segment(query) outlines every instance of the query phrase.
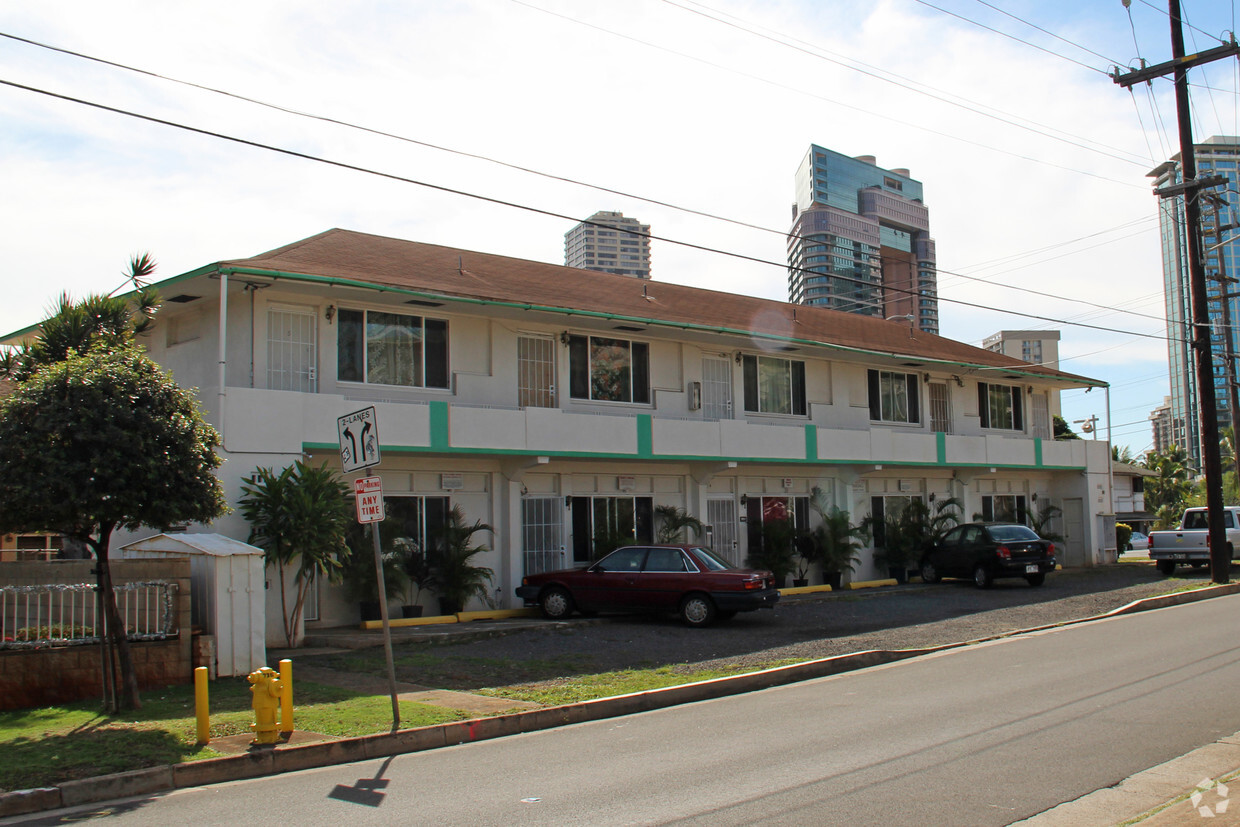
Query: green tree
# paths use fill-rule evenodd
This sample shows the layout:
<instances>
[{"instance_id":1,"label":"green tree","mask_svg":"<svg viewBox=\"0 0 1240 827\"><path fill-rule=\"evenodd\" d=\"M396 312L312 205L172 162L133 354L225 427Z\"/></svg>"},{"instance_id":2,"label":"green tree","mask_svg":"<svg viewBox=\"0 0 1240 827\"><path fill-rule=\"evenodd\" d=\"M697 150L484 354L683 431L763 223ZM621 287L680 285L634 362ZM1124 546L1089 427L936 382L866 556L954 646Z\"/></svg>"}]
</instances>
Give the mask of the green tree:
<instances>
[{"instance_id":1,"label":"green tree","mask_svg":"<svg viewBox=\"0 0 1240 827\"><path fill-rule=\"evenodd\" d=\"M658 542L671 544L684 542L684 529L690 529L695 539L702 534L704 527L699 519L687 513L685 509L669 505L660 505L655 508L655 514L660 520L658 532Z\"/></svg>"},{"instance_id":2,"label":"green tree","mask_svg":"<svg viewBox=\"0 0 1240 827\"><path fill-rule=\"evenodd\" d=\"M1112 445L1112 461L1132 465L1136 465L1136 459L1133 454L1131 449L1128 445L1120 446Z\"/></svg>"},{"instance_id":3,"label":"green tree","mask_svg":"<svg viewBox=\"0 0 1240 827\"><path fill-rule=\"evenodd\" d=\"M1192 470L1188 467L1186 453L1178 446L1171 446L1165 453L1150 451L1145 455L1144 466L1156 474L1152 477L1147 477L1145 481L1145 496L1146 508L1158 515L1157 524L1161 529L1177 524L1182 511L1193 494Z\"/></svg>"},{"instance_id":4,"label":"green tree","mask_svg":"<svg viewBox=\"0 0 1240 827\"><path fill-rule=\"evenodd\" d=\"M825 574L829 575L853 571L860 557L867 531L862 525L852 525L849 512L834 505L821 488L815 487L810 496L810 507L818 515L819 524L812 529L809 536L813 559L821 563Z\"/></svg>"},{"instance_id":5,"label":"green tree","mask_svg":"<svg viewBox=\"0 0 1240 827\"><path fill-rule=\"evenodd\" d=\"M93 294L75 302L67 293L62 293L50 317L41 324L37 338L0 354L0 376L23 382L41 367L63 361L71 354L82 355L94 351L112 351L129 345L152 329L159 304L158 294L152 289L141 287L141 280L154 273L155 263L148 253L132 258L127 276L139 288L134 295L132 304L127 298Z\"/></svg>"},{"instance_id":6,"label":"green tree","mask_svg":"<svg viewBox=\"0 0 1240 827\"><path fill-rule=\"evenodd\" d=\"M1065 419L1059 415L1053 415L1053 439L1058 440L1078 440L1080 438L1071 428Z\"/></svg>"},{"instance_id":7,"label":"green tree","mask_svg":"<svg viewBox=\"0 0 1240 827\"><path fill-rule=\"evenodd\" d=\"M345 542L346 533L353 521L353 512L348 499L348 488L326 464L316 467L299 460L277 473L270 468L260 467L242 482L239 510L251 526L249 542L263 549L266 563L276 567L280 586L281 611L288 647L298 646L297 632L307 596L317 574L329 582L339 582L343 558L350 554ZM286 570L295 566L296 592L293 605L289 608L286 590Z\"/></svg>"},{"instance_id":8,"label":"green tree","mask_svg":"<svg viewBox=\"0 0 1240 827\"><path fill-rule=\"evenodd\" d=\"M194 399L132 345L119 345L113 353L91 349L84 355L71 354L63 361L39 367L0 404L0 532L56 531L87 546L95 556L99 590L119 662L122 694L110 704L140 708L137 680L124 623L118 611L109 567L109 545L115 529L136 530L143 526L159 528L188 521L208 523L227 511L223 490L216 476L218 433L204 422Z\"/></svg>"}]
</instances>

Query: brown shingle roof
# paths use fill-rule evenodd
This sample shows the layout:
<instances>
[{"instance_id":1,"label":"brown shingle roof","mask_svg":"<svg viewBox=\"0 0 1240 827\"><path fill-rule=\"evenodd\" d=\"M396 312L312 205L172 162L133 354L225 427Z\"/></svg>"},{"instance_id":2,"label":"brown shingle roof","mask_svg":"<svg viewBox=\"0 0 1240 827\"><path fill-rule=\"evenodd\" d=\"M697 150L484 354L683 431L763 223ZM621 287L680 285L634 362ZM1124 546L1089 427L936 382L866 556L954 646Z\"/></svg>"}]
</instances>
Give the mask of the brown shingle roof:
<instances>
[{"instance_id":1,"label":"brown shingle roof","mask_svg":"<svg viewBox=\"0 0 1240 827\"><path fill-rule=\"evenodd\" d=\"M345 280L447 296L599 314L679 327L698 327L796 340L896 356L1016 370L1081 385L1104 385L1099 381L1044 368L946 338L917 331L911 338L909 325L832 310L636 278L337 229L249 258L220 262L222 268Z\"/></svg>"}]
</instances>

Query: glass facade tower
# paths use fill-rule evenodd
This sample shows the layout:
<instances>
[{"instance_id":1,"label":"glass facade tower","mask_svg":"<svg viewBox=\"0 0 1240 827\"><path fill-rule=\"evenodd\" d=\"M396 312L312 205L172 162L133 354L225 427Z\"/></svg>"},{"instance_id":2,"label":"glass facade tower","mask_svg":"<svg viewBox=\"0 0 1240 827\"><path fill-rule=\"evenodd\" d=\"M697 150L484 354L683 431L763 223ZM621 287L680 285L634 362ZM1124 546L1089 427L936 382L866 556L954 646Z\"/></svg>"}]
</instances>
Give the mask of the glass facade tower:
<instances>
[{"instance_id":1,"label":"glass facade tower","mask_svg":"<svg viewBox=\"0 0 1240 827\"><path fill-rule=\"evenodd\" d=\"M1233 421L1228 389L1234 378L1226 359L1229 346L1233 353L1240 349L1235 327L1240 323L1240 306L1236 290L1228 290L1228 280L1240 276L1240 234L1233 225L1239 223L1240 136L1213 136L1194 146L1199 177L1223 175L1227 184L1201 190L1202 243L1214 364L1212 370L1219 428L1232 427ZM1160 238L1166 308L1170 390L1169 409L1165 415L1171 443L1182 448L1195 468L1201 469L1201 458L1196 367L1191 346L1191 303L1183 195L1159 199ZM1179 153L1149 173L1156 189L1182 181Z\"/></svg>"},{"instance_id":2,"label":"glass facade tower","mask_svg":"<svg viewBox=\"0 0 1240 827\"><path fill-rule=\"evenodd\" d=\"M798 169L795 180L796 201L793 206L793 223L788 237L789 301L881 317L911 316L919 330L939 333L935 243L929 234L928 210L922 201L922 184L910 177L907 169L881 169L871 155L852 158L813 144Z\"/></svg>"}]
</instances>

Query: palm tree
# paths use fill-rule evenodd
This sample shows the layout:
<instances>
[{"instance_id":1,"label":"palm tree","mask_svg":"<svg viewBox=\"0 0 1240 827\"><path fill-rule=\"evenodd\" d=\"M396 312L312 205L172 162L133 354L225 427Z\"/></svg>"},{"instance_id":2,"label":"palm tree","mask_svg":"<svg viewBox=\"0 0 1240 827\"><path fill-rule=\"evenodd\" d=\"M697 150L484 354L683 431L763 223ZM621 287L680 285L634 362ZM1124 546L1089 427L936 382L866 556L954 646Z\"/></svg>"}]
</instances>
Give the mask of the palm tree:
<instances>
[{"instance_id":1,"label":"palm tree","mask_svg":"<svg viewBox=\"0 0 1240 827\"><path fill-rule=\"evenodd\" d=\"M263 549L266 563L277 567L284 630L289 648L297 645L297 632L307 596L316 576L335 582L341 578L341 559L350 557L345 535L353 523L346 487L325 464L315 467L300 460L278 473L269 468L260 467L242 482L242 496L238 503L240 512L251 525L249 542ZM296 595L290 611L286 593L285 572L295 564Z\"/></svg>"},{"instance_id":2,"label":"palm tree","mask_svg":"<svg viewBox=\"0 0 1240 827\"><path fill-rule=\"evenodd\" d=\"M492 527L478 520L472 525L466 525L464 511L459 504L453 506L446 515L445 522L434 541L432 556L433 586L443 602L455 611L450 612L440 609L446 614L454 614L462 609L471 597L476 596L485 601L489 598L488 588L495 575L490 568L473 565L472 556L489 550L486 544L473 544L473 536L480 531L494 532Z\"/></svg>"},{"instance_id":3,"label":"palm tree","mask_svg":"<svg viewBox=\"0 0 1240 827\"><path fill-rule=\"evenodd\" d=\"M92 350L113 351L150 332L160 301L157 292L141 285L141 280L152 274L156 265L149 253L131 258L128 276L138 287L132 306L125 297L93 294L75 302L67 293L62 293L50 317L40 326L39 338L0 354L0 377L24 381L41 367L65 360L70 354L83 355Z\"/></svg>"},{"instance_id":4,"label":"palm tree","mask_svg":"<svg viewBox=\"0 0 1240 827\"><path fill-rule=\"evenodd\" d=\"M1132 465L1136 463L1136 459L1134 456L1130 447L1126 445L1120 446L1112 445L1112 461Z\"/></svg>"},{"instance_id":5,"label":"palm tree","mask_svg":"<svg viewBox=\"0 0 1240 827\"><path fill-rule=\"evenodd\" d=\"M687 513L685 509L669 505L660 505L655 508L655 513L661 520L658 532L658 543L681 543L684 539L684 530L687 528L692 530L695 539L703 534L704 526L699 519Z\"/></svg>"},{"instance_id":6,"label":"palm tree","mask_svg":"<svg viewBox=\"0 0 1240 827\"><path fill-rule=\"evenodd\" d=\"M1172 446L1164 453L1149 452L1145 455L1144 466L1156 473L1154 477L1147 478L1145 484L1146 508L1159 514L1159 527L1166 527L1163 518L1171 514L1177 520L1192 492L1191 470L1187 463L1187 458L1182 448L1178 446Z\"/></svg>"}]
</instances>

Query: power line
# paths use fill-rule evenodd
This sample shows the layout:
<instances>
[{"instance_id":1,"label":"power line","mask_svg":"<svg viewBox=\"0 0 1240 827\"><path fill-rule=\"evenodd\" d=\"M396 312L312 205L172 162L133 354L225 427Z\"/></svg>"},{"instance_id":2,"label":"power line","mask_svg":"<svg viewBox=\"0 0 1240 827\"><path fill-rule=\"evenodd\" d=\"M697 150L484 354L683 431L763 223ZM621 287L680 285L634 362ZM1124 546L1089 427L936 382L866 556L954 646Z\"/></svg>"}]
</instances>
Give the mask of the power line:
<instances>
[{"instance_id":1,"label":"power line","mask_svg":"<svg viewBox=\"0 0 1240 827\"><path fill-rule=\"evenodd\" d=\"M776 235L783 239L790 235L786 232L671 203L540 171L479 154L464 151L364 126L323 115L309 113L214 87L183 80L144 69L47 44L0 31L0 36L33 46L164 81L193 88L299 117L303 117L460 156L482 161L529 174L629 198L634 200ZM1056 296L1010 285L997 284L997 286L1096 307L1102 307L1082 300ZM1042 249L1047 250L1104 234L1114 230L1105 230L1068 242L1063 242ZM937 273L975 281L987 281L980 278L944 270L936 270ZM1156 318L1145 314L1131 313L1139 317ZM1017 257L1035 254L1038 250L1030 253L1017 254Z\"/></svg>"},{"instance_id":2,"label":"power line","mask_svg":"<svg viewBox=\"0 0 1240 827\"><path fill-rule=\"evenodd\" d=\"M1042 128L1020 123L983 110L982 106L960 96L955 100L924 90L932 88L919 83L924 89L913 88L912 80L849 58L855 65L827 56L834 53L815 45L810 49L798 44L806 42L781 33L779 38L749 28L754 24L742 25L681 5L673 0L660 0L665 4L807 55L901 88L1029 132L1061 141L1070 145L1129 163L1144 163L1121 157L1106 149L1100 149L1077 142L1089 140L1078 136L1072 136L1078 140L1068 140L1049 133ZM716 10L695 1L693 5L721 14Z\"/></svg>"},{"instance_id":3,"label":"power line","mask_svg":"<svg viewBox=\"0 0 1240 827\"><path fill-rule=\"evenodd\" d=\"M740 70L608 29L570 16L532 5L522 0L509 0L517 5L622 39L752 80L780 89L834 105L917 130L996 153L1127 187L1141 188L1140 185L1088 171L1065 166L1031 155L1023 154L934 129L916 122L902 120L887 114L870 110Z\"/></svg>"},{"instance_id":4,"label":"power line","mask_svg":"<svg viewBox=\"0 0 1240 827\"><path fill-rule=\"evenodd\" d=\"M0 79L1 85L124 116L238 144L353 171L501 206L568 221L579 222L576 217L548 210L386 172L192 126L6 80ZM634 232L648 238L691 249L723 255L739 260L820 275L779 262L653 234ZM1004 313L1030 319L1114 333L1114 328L1067 321L1021 311L997 308L973 302L939 297L939 301L978 309ZM1128 331L1123 335L1167 341L1165 336ZM884 288L915 297L920 296L919 291L894 287ZM839 276L838 278L868 287L872 285L860 279Z\"/></svg>"}]
</instances>

